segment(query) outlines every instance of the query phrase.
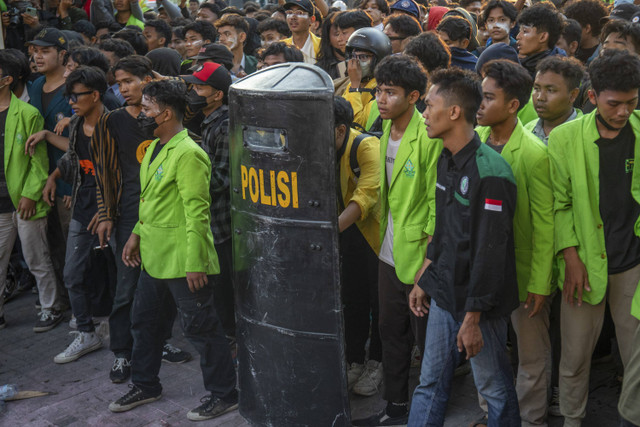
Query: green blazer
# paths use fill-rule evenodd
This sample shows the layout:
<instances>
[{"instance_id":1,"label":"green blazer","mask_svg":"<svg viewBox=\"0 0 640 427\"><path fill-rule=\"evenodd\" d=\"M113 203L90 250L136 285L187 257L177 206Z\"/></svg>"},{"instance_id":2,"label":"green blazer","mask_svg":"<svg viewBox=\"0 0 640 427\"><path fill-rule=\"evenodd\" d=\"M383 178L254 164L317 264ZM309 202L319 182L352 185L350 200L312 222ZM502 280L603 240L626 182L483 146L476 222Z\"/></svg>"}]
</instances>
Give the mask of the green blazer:
<instances>
[{"instance_id":1,"label":"green blazer","mask_svg":"<svg viewBox=\"0 0 640 427\"><path fill-rule=\"evenodd\" d=\"M543 295L550 295L554 252L553 195L551 183L547 148L538 138L523 128L522 122L519 120L508 142L503 149L502 156L511 166L517 184L517 197L513 223L517 276L520 302L525 302L528 292ZM486 142L490 134L490 127L477 127L477 131L482 141Z\"/></svg>"},{"instance_id":2,"label":"green blazer","mask_svg":"<svg viewBox=\"0 0 640 427\"><path fill-rule=\"evenodd\" d=\"M187 134L187 130L183 130L174 136L161 150L150 165L150 158L159 140L155 140L148 149L141 164L140 173L141 191L139 209L139 220L132 232L140 236L140 250L143 269L154 278L165 279L186 277L186 272L205 272L209 274L219 274L219 265L210 228L210 201L209 184L211 168L208 156Z\"/></svg>"},{"instance_id":3,"label":"green blazer","mask_svg":"<svg viewBox=\"0 0 640 427\"><path fill-rule=\"evenodd\" d=\"M589 114L557 127L549 134L549 153L551 164L551 175L555 202L554 206L555 220L555 250L559 259L559 285L563 286L565 266L561 251L566 248L576 246L579 257L586 266L591 292L583 291L583 300L594 305L602 301L606 292L608 277L608 267L603 224L600 214L599 203L599 149L595 143L600 137L595 118L596 110ZM636 138L634 162L640 164L640 111L634 111L629 120ZM636 201L640 202L640 168L633 168L631 194ZM635 224L633 232L640 237L640 217Z\"/></svg>"},{"instance_id":4,"label":"green blazer","mask_svg":"<svg viewBox=\"0 0 640 427\"><path fill-rule=\"evenodd\" d=\"M47 181L49 164L46 143L37 144L34 156L25 155L25 143L29 136L43 129L44 119L36 108L29 104L22 101L12 94L6 120L4 144L4 168L8 191L16 209L22 196L36 201L36 214L29 219L38 219L46 216L50 208L48 204L42 199L42 191Z\"/></svg>"},{"instance_id":5,"label":"green blazer","mask_svg":"<svg viewBox=\"0 0 640 427\"><path fill-rule=\"evenodd\" d=\"M640 286L638 286L632 301L632 305L631 314L635 317L640 320Z\"/></svg>"},{"instance_id":6,"label":"green blazer","mask_svg":"<svg viewBox=\"0 0 640 427\"><path fill-rule=\"evenodd\" d=\"M429 138L421 114L416 109L402 138L395 160L391 183L387 182L386 166L385 160L392 121L384 120L384 132L380 140L381 178L381 204L380 239L382 243L387 226L389 209L393 220L393 256L397 277L406 284L413 284L415 275L422 265L426 255L427 237L433 234L435 227L435 187L437 171L437 162L442 149L442 141Z\"/></svg>"}]
</instances>

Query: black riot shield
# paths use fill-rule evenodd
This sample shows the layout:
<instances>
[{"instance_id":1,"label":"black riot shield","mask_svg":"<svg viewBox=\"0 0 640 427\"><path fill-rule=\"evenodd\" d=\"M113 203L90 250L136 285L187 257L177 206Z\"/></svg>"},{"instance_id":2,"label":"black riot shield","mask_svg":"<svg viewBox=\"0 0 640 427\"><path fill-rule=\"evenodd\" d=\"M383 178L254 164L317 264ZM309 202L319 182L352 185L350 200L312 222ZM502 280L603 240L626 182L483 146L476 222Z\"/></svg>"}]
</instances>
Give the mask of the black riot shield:
<instances>
[{"instance_id":1,"label":"black riot shield","mask_svg":"<svg viewBox=\"0 0 640 427\"><path fill-rule=\"evenodd\" d=\"M345 368L342 311L340 293L335 155L333 116L333 85L329 76L318 67L301 63L289 63L266 68L237 82L229 89L230 131L231 194L236 301L240 414L253 424L279 427L299 425L328 426L351 425Z\"/></svg>"}]
</instances>

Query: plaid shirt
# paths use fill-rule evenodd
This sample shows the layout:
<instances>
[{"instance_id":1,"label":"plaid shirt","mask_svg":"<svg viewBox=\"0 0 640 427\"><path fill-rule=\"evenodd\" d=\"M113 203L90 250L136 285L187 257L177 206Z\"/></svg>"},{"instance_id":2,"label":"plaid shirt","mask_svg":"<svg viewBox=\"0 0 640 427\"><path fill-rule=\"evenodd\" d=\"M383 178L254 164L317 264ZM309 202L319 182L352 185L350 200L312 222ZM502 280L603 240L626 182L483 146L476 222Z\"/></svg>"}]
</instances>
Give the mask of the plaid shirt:
<instances>
[{"instance_id":1,"label":"plaid shirt","mask_svg":"<svg viewBox=\"0 0 640 427\"><path fill-rule=\"evenodd\" d=\"M204 119L201 126L201 131L202 138L201 145L210 158L212 169L210 184L210 192L212 201L210 206L211 216L211 227L215 244L220 244L231 237L230 178L228 123L228 107L224 104Z\"/></svg>"}]
</instances>

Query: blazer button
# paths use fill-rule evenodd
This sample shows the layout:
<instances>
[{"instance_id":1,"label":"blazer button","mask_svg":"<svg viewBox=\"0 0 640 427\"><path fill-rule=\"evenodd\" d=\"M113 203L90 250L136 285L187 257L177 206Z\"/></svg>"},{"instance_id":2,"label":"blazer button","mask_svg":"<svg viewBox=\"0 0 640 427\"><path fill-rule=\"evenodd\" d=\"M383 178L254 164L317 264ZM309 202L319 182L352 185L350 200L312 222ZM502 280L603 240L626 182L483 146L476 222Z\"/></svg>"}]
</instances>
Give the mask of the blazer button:
<instances>
[{"instance_id":1,"label":"blazer button","mask_svg":"<svg viewBox=\"0 0 640 427\"><path fill-rule=\"evenodd\" d=\"M141 198L141 202L144 202L144 198Z\"/></svg>"},{"instance_id":2,"label":"blazer button","mask_svg":"<svg viewBox=\"0 0 640 427\"><path fill-rule=\"evenodd\" d=\"M602 259L605 259L606 258L606 254L604 253L602 253L601 256Z\"/></svg>"},{"instance_id":3,"label":"blazer button","mask_svg":"<svg viewBox=\"0 0 640 427\"><path fill-rule=\"evenodd\" d=\"M597 227L599 229L600 229L604 226L602 224L598 224Z\"/></svg>"},{"instance_id":4,"label":"blazer button","mask_svg":"<svg viewBox=\"0 0 640 427\"><path fill-rule=\"evenodd\" d=\"M145 223L142 221L140 221L140 224L142 225Z\"/></svg>"}]
</instances>

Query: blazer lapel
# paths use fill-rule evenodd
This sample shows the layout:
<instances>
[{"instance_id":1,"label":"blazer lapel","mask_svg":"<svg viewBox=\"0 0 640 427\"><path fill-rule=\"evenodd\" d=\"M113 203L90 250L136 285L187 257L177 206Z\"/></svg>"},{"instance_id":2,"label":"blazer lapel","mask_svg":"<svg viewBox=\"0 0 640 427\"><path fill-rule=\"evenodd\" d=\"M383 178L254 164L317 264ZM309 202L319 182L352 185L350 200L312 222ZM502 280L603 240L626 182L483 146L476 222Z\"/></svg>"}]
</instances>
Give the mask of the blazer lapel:
<instances>
[{"instance_id":1,"label":"blazer lapel","mask_svg":"<svg viewBox=\"0 0 640 427\"><path fill-rule=\"evenodd\" d=\"M14 143L16 132L16 127L19 122L18 118L17 118L19 110L18 100L16 96L12 94L10 104L8 109L6 122L4 142L4 160L5 176L7 167L10 161L11 156L14 150ZM23 142L26 142L26 138Z\"/></svg>"},{"instance_id":2,"label":"blazer lapel","mask_svg":"<svg viewBox=\"0 0 640 427\"><path fill-rule=\"evenodd\" d=\"M416 110L402 138L394 163L391 183L389 183L389 189L394 184L401 171L405 168L407 161L414 149L413 145L416 140L417 125L416 124Z\"/></svg>"}]
</instances>

